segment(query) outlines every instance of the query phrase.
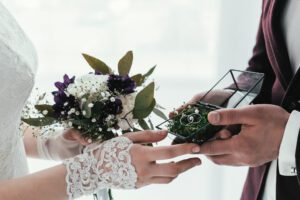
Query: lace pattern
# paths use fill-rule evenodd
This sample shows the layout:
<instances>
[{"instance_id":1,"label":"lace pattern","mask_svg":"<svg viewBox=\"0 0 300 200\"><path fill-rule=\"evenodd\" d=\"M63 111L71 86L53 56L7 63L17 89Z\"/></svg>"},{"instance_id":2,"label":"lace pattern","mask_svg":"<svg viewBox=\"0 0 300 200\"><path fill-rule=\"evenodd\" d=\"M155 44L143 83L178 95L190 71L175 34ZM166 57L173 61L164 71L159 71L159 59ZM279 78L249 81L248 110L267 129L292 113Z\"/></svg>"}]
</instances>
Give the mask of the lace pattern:
<instances>
[{"instance_id":1,"label":"lace pattern","mask_svg":"<svg viewBox=\"0 0 300 200\"><path fill-rule=\"evenodd\" d=\"M63 161L68 171L66 176L67 188L67 193L70 200L85 195L94 193L104 188L123 189L134 189L137 179L137 175L134 167L131 163L130 149L133 143L127 137L118 137L105 142L97 147L85 153L73 158Z\"/></svg>"},{"instance_id":2,"label":"lace pattern","mask_svg":"<svg viewBox=\"0 0 300 200\"><path fill-rule=\"evenodd\" d=\"M26 100L30 93L34 84L34 79L37 67L37 58L35 50L33 46L14 18L0 2L0 22L1 26L0 31L0 92L0 142L0 180L5 180L26 175L28 172L26 156L22 138L18 128L20 123L21 113Z\"/></svg>"}]
</instances>

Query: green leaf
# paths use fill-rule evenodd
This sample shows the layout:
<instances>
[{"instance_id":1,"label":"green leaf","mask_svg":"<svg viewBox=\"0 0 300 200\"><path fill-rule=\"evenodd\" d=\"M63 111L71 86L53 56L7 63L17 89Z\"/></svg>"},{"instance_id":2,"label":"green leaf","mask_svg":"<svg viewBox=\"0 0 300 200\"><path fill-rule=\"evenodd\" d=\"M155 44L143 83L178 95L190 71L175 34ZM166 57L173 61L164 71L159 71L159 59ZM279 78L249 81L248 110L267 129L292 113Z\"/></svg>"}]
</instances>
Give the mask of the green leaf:
<instances>
[{"instance_id":1,"label":"green leaf","mask_svg":"<svg viewBox=\"0 0 300 200\"><path fill-rule=\"evenodd\" d=\"M133 53L132 51L128 51L124 57L120 59L119 64L118 62L118 67L119 75L124 76L124 75L128 75L130 71L133 61Z\"/></svg>"},{"instance_id":2,"label":"green leaf","mask_svg":"<svg viewBox=\"0 0 300 200\"><path fill-rule=\"evenodd\" d=\"M161 118L165 120L168 120L168 118L162 111L157 108L154 108L153 111L153 113L160 117Z\"/></svg>"},{"instance_id":3,"label":"green leaf","mask_svg":"<svg viewBox=\"0 0 300 200\"><path fill-rule=\"evenodd\" d=\"M154 130L154 126L152 121L149 117L148 122L150 125L151 130Z\"/></svg>"},{"instance_id":4,"label":"green leaf","mask_svg":"<svg viewBox=\"0 0 300 200\"><path fill-rule=\"evenodd\" d=\"M105 75L106 74L110 74L112 71L104 62L96 58L86 54L82 54L85 59L92 68L96 71L101 73Z\"/></svg>"},{"instance_id":5,"label":"green leaf","mask_svg":"<svg viewBox=\"0 0 300 200\"><path fill-rule=\"evenodd\" d=\"M142 74L137 74L133 76L130 78L136 82L136 86L141 86L143 82L143 78Z\"/></svg>"},{"instance_id":6,"label":"green leaf","mask_svg":"<svg viewBox=\"0 0 300 200\"><path fill-rule=\"evenodd\" d=\"M156 107L156 108L166 110L166 108L165 108L159 104L157 102Z\"/></svg>"},{"instance_id":7,"label":"green leaf","mask_svg":"<svg viewBox=\"0 0 300 200\"><path fill-rule=\"evenodd\" d=\"M43 114L43 111L47 111L47 114L44 116L50 117L54 117L54 110L51 105L42 104L40 105L35 105L35 107L39 112Z\"/></svg>"},{"instance_id":8,"label":"green leaf","mask_svg":"<svg viewBox=\"0 0 300 200\"><path fill-rule=\"evenodd\" d=\"M149 106L150 107L147 107L139 109L134 109L133 112L134 118L139 119L143 119L149 116L153 110L156 104L156 100L154 98L153 100Z\"/></svg>"},{"instance_id":9,"label":"green leaf","mask_svg":"<svg viewBox=\"0 0 300 200\"><path fill-rule=\"evenodd\" d=\"M44 117L42 118L22 118L22 121L26 123L31 126L40 127L51 125L55 123L56 122L55 118L49 117Z\"/></svg>"},{"instance_id":10,"label":"green leaf","mask_svg":"<svg viewBox=\"0 0 300 200\"><path fill-rule=\"evenodd\" d=\"M144 119L140 119L139 121L138 119L138 122L140 126L143 130L150 130L150 128L147 123Z\"/></svg>"},{"instance_id":11,"label":"green leaf","mask_svg":"<svg viewBox=\"0 0 300 200\"><path fill-rule=\"evenodd\" d=\"M156 65L150 69L147 73L143 75L143 81L145 81L151 74L152 76L152 74L154 71L156 67Z\"/></svg>"},{"instance_id":12,"label":"green leaf","mask_svg":"<svg viewBox=\"0 0 300 200\"><path fill-rule=\"evenodd\" d=\"M154 94L155 86L154 82L152 82L137 94L135 102L135 105L133 110L133 114L136 119L142 119L148 116L152 111L156 104L156 102L154 98Z\"/></svg>"}]
</instances>

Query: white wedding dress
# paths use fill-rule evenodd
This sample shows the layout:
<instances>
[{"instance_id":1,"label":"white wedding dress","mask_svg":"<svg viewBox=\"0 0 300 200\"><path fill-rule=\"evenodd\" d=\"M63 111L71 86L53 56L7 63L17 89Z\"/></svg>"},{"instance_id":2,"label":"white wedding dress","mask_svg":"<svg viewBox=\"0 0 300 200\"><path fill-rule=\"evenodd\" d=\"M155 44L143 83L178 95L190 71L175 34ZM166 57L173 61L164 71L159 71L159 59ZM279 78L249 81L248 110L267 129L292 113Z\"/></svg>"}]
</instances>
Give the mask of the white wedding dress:
<instances>
[{"instance_id":1,"label":"white wedding dress","mask_svg":"<svg viewBox=\"0 0 300 200\"><path fill-rule=\"evenodd\" d=\"M21 134L20 135L19 127L22 109L31 91L34 84L34 78L37 67L37 59L34 47L33 46L15 20L0 2L0 180L4 180L22 176L27 174L28 170L26 157Z\"/></svg>"}]
</instances>

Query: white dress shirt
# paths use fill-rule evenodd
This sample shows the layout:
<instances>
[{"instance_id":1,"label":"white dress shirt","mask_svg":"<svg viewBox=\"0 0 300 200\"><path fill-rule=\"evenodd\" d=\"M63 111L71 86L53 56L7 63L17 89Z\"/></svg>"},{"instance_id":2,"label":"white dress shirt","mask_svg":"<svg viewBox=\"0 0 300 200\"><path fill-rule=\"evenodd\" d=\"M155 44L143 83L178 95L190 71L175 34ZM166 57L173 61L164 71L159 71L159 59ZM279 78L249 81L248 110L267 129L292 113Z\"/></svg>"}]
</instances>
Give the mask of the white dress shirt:
<instances>
[{"instance_id":1,"label":"white dress shirt","mask_svg":"<svg viewBox=\"0 0 300 200\"><path fill-rule=\"evenodd\" d=\"M273 161L270 167L267 178L264 192L263 196L263 200L276 200L276 187L277 165L278 163L279 171L280 175L285 176L297 176L296 165L296 160L295 156L297 143L300 127L300 112L296 111L293 111L290 116L285 129L279 152L279 156L278 159ZM293 73L295 74L299 68L300 64L300 4L300 0L288 0L287 5L283 14L282 26L285 39L291 64L293 69Z\"/></svg>"}]
</instances>

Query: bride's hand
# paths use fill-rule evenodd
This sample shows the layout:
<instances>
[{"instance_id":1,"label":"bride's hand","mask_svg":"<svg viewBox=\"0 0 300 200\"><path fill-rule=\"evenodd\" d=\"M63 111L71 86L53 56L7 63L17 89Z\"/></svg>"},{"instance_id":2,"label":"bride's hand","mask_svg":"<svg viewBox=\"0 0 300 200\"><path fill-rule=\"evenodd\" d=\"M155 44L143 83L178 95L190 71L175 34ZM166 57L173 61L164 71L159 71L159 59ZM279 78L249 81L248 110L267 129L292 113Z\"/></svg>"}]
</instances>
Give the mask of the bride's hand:
<instances>
[{"instance_id":1,"label":"bride's hand","mask_svg":"<svg viewBox=\"0 0 300 200\"><path fill-rule=\"evenodd\" d=\"M70 129L66 130L58 129L56 135L48 138L37 137L36 142L38 157L43 159L52 160L62 160L76 156L82 153L83 150L85 146L89 145L89 141L81 136L79 132L78 131L74 129Z\"/></svg>"},{"instance_id":2,"label":"bride's hand","mask_svg":"<svg viewBox=\"0 0 300 200\"><path fill-rule=\"evenodd\" d=\"M142 145L143 144L159 142L167 136L167 131L144 131L136 133L131 133L109 140L82 154L67 160L64 163L67 169L67 192L70 198L75 198L87 194L91 194L101 189L107 188L118 189L130 189L139 188L151 184L161 184L168 183L175 179L178 175L191 168L201 164L200 158L191 158L177 162L173 162L160 164L156 161L170 159L187 154L199 153L200 147L195 144L183 144L171 146L159 147L153 147Z\"/></svg>"},{"instance_id":3,"label":"bride's hand","mask_svg":"<svg viewBox=\"0 0 300 200\"><path fill-rule=\"evenodd\" d=\"M172 162L161 164L159 164L155 161L170 159L187 154L191 154L198 153L200 149L198 145L192 144L183 144L171 146L152 147L148 146L141 145L139 144L153 143L158 142L164 139L167 135L167 131L146 131L138 133L130 133L125 136L127 137L135 143L132 147L131 150L132 163L135 167L138 178L137 180L136 187L139 188L151 184L164 184L169 183L175 179L178 175L188 170L189 169L201 164L200 158L192 158L184 160L177 162Z\"/></svg>"},{"instance_id":4,"label":"bride's hand","mask_svg":"<svg viewBox=\"0 0 300 200\"><path fill-rule=\"evenodd\" d=\"M69 141L77 142L78 143L84 146L86 146L90 144L92 142L88 141L90 140L81 136L80 132L75 129L69 129L67 130L63 133L63 138Z\"/></svg>"}]
</instances>

